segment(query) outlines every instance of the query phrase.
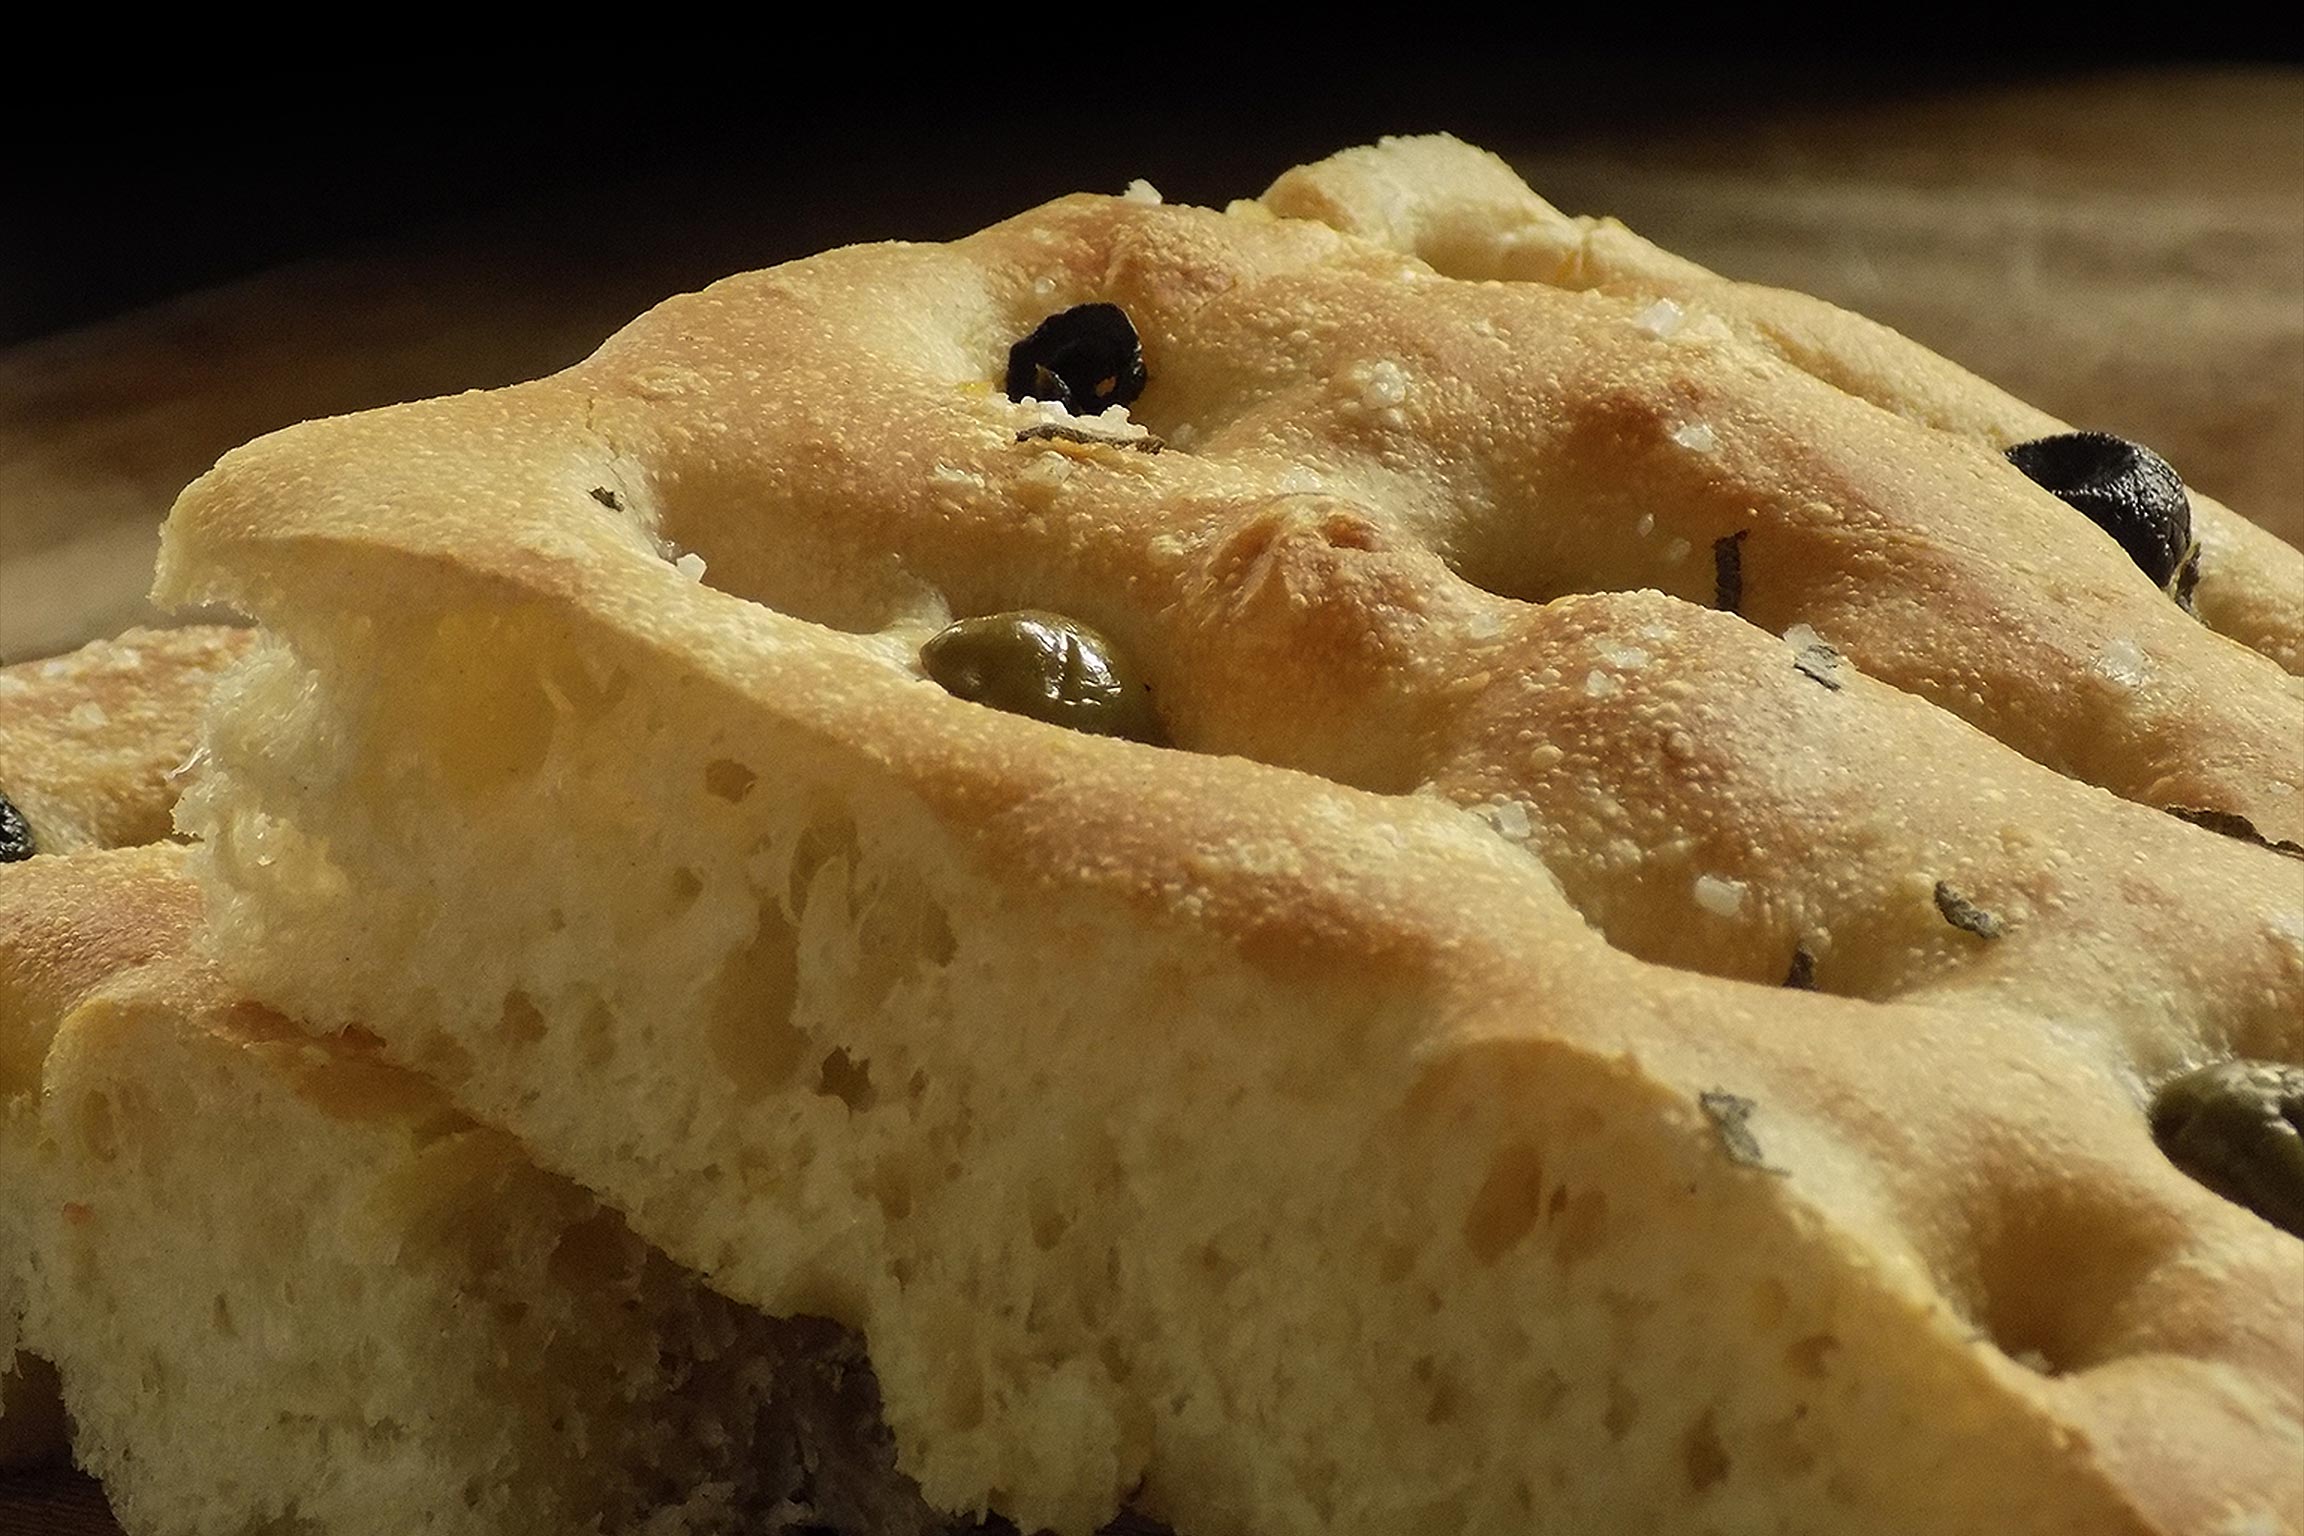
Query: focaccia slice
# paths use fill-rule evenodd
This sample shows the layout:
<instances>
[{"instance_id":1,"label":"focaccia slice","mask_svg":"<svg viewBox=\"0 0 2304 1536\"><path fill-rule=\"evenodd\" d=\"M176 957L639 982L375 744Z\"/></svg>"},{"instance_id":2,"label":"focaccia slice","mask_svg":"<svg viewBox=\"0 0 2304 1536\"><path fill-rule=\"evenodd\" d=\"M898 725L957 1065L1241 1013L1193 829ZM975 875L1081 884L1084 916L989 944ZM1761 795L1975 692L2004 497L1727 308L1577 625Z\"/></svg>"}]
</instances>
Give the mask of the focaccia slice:
<instances>
[{"instance_id":1,"label":"focaccia slice","mask_svg":"<svg viewBox=\"0 0 2304 1536\"><path fill-rule=\"evenodd\" d=\"M504 1132L479 1127L359 1034L317 1039L228 986L201 957L200 900L179 845L89 850L86 841L164 826L175 780L152 768L191 756L190 725L237 634L144 635L1 672L0 791L26 806L30 856L0 864L0 1346L23 1345L0 1423L11 1463L61 1449L60 1373L78 1463L98 1475L132 1536L247 1536L272 1532L703 1536L809 1531L868 1536L954 1530L897 1471L868 1366L855 1336L823 1319L770 1320L707 1291L577 1186L539 1171ZM94 738L84 755L66 750L67 731Z\"/></svg>"}]
</instances>

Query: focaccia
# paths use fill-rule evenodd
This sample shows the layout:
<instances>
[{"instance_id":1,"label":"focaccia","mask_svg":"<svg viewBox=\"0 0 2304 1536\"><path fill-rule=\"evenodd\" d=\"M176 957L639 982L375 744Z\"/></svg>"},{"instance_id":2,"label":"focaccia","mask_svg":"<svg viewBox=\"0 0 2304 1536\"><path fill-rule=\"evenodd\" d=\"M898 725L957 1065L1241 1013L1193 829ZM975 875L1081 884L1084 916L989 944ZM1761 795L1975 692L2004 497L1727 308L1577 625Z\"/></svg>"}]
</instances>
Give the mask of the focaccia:
<instances>
[{"instance_id":1,"label":"focaccia","mask_svg":"<svg viewBox=\"0 0 2304 1536\"><path fill-rule=\"evenodd\" d=\"M954 243L849 248L669 301L551 380L293 428L235 452L185 494L166 529L159 595L237 605L266 632L210 721L213 770L187 805L220 964L255 998L326 1025L359 1025L735 1299L863 1332L906 1469L937 1505L1080 1533L1127 1504L1189 1536L1378 1532L2255 1533L2304 1528L2304 1246L2287 1220L2304 1038L2303 692L2304 563L2113 440L2078 439L1906 343L1821 305L1729 285L1606 226L1561 221L1490 159L1452 141L1405 141L1338 157L1225 212L1073 196Z\"/></svg>"},{"instance_id":2,"label":"focaccia","mask_svg":"<svg viewBox=\"0 0 2304 1536\"><path fill-rule=\"evenodd\" d=\"M79 1464L98 1475L131 1536L406 1536L412 1532L553 1536L924 1536L950 1528L897 1471L857 1340L826 1319L766 1319L703 1288L576 1185L539 1171L504 1132L475 1125L421 1077L386 1063L364 1035L316 1038L229 987L199 955L200 899L177 845L75 850L73 831L165 827L175 779L142 768L191 756L191 722L238 635L193 631L132 637L0 674L0 804L32 806L25 856L0 862L0 1352L25 1344L0 1414L0 1460L25 1461L57 1450L59 1375Z\"/></svg>"},{"instance_id":3,"label":"focaccia","mask_svg":"<svg viewBox=\"0 0 2304 1536\"><path fill-rule=\"evenodd\" d=\"M181 773L193 753L198 717L216 675L247 646L247 632L212 626L165 631L135 630L62 657L0 668L0 866L51 853L138 845L167 838ZM0 1090L9 1101L0 1111L0 1410L0 1468L42 1462L63 1454L65 1427L53 1373L44 1361L15 1354L26 1238L20 1225L31 1209L21 1158L31 1131L18 1095L37 1067L7 1043L10 1015L49 1007L55 997L144 955L133 945L107 949L91 970L64 952L42 973L15 973L0 981Z\"/></svg>"}]
</instances>

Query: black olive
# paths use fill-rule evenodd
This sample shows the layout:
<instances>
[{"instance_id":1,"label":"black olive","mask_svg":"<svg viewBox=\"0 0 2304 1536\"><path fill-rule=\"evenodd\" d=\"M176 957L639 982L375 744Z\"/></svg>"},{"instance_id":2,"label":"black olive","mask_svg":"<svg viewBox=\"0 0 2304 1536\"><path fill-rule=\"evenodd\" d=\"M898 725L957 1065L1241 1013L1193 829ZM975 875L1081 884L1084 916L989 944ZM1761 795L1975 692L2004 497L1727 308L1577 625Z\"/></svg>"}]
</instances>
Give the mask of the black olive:
<instances>
[{"instance_id":1,"label":"black olive","mask_svg":"<svg viewBox=\"0 0 2304 1536\"><path fill-rule=\"evenodd\" d=\"M0 863L14 862L32 857L37 851L34 838L27 822L15 806L4 797L0 795Z\"/></svg>"},{"instance_id":2,"label":"black olive","mask_svg":"<svg viewBox=\"0 0 2304 1536\"><path fill-rule=\"evenodd\" d=\"M2078 510L2112 536L2144 572L2179 600L2188 604L2197 575L2197 547L2193 538L2190 507L2183 483L2171 465L2150 450L2107 433L2074 432L2039 439L2009 447L2005 456L2027 477Z\"/></svg>"},{"instance_id":3,"label":"black olive","mask_svg":"<svg viewBox=\"0 0 2304 1536\"><path fill-rule=\"evenodd\" d=\"M2161 1149L2179 1169L2213 1190L2293 1235L2304 1238L2304 1068L2242 1059L2187 1072L2162 1086L2150 1106L2150 1128Z\"/></svg>"},{"instance_id":4,"label":"black olive","mask_svg":"<svg viewBox=\"0 0 2304 1536\"><path fill-rule=\"evenodd\" d=\"M1023 610L963 619L943 629L923 646L919 657L928 676L961 699L1090 733L1158 743L1164 738L1151 704L1148 685L1136 677L1114 646L1094 630L1051 612Z\"/></svg>"},{"instance_id":5,"label":"black olive","mask_svg":"<svg viewBox=\"0 0 2304 1536\"><path fill-rule=\"evenodd\" d=\"M1004 391L1011 400L1037 399L1059 404L1076 415L1095 415L1113 405L1128 405L1138 398L1149 380L1137 331L1125 312L1117 305L1102 302L1079 305L1053 314L1010 350Z\"/></svg>"}]
</instances>

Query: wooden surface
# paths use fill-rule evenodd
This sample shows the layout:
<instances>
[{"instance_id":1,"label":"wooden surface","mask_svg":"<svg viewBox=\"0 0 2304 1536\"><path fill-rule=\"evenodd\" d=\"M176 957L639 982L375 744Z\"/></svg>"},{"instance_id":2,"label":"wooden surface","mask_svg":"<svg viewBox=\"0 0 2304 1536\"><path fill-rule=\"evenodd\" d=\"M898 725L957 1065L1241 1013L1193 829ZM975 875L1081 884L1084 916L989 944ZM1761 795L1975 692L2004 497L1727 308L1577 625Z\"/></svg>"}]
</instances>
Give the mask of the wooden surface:
<instances>
[{"instance_id":1,"label":"wooden surface","mask_svg":"<svg viewBox=\"0 0 2304 1536\"><path fill-rule=\"evenodd\" d=\"M1886 321L2063 417L2153 444L2194 482L2293 541L2304 541L2304 73L2222 73L2111 77L1815 111L1788 110L1628 141L1597 134L1570 144L1489 139L1564 209L1613 212L1660 242L1732 275L1806 289ZM642 238L626 229L608 249L544 215L413 246L285 270L0 355L0 659L58 651L139 619L157 523L176 490L237 441L302 418L533 376L567 364L656 296L820 247L822 226L762 215L757 189L723 189ZM51 1477L0 1495L0 1536L93 1532L82 1486ZM945 232L968 189L941 188L925 233ZM1242 196L1278 171L1242 145ZM903 216L903 188L873 192Z\"/></svg>"}]
</instances>

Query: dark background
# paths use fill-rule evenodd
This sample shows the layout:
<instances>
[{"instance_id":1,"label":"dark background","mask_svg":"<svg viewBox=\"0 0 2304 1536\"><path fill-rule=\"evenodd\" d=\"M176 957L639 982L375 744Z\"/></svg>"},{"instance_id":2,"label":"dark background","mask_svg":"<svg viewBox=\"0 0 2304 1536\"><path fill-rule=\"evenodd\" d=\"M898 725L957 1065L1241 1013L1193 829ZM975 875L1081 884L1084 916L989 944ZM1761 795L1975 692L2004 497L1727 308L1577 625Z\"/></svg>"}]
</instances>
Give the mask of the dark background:
<instances>
[{"instance_id":1,"label":"dark background","mask_svg":"<svg viewBox=\"0 0 2304 1536\"><path fill-rule=\"evenodd\" d=\"M128 92L16 142L0 175L0 346L301 258L473 233L535 232L599 266L638 261L663 271L667 243L693 244L695 280L861 238L947 238L1060 193L1151 178L1171 200L1214 202L1251 194L1286 167L1381 134L1440 130L1521 147L1736 124L1793 105L1822 108L2177 62L2172 49L2066 39L1955 54L1800 47L1673 54L1470 41L1441 55L1292 55L1229 68L1142 50L1140 36L1056 42L1020 34L1010 49L956 54L950 65L824 69L788 50L755 76L694 81L604 54L587 67L561 64L551 89L482 75L457 86L322 88L231 87L154 105Z\"/></svg>"},{"instance_id":2,"label":"dark background","mask_svg":"<svg viewBox=\"0 0 2304 1536\"><path fill-rule=\"evenodd\" d=\"M414 13L369 13L321 60L250 49L241 79L186 60L163 91L126 78L109 53L16 52L22 86L0 109L0 660L48 655L160 615L145 601L160 521L180 489L231 447L296 421L541 376L571 364L665 296L854 240L951 238L1067 191L1117 191L1142 176L1173 200L1212 205L1257 193L1285 168L1383 134L1449 129L1496 152L1566 213L1603 213L1724 275L1801 290L1877 318L2062 418L2151 443L2198 487L2304 542L2304 76L2290 61L1974 33L1946 17L1899 15L1894 50L1602 51L1476 30L1419 53L1450 21L1440 13L1326 14L1302 25L1332 38L1359 27L1387 49L1248 52L1236 14L1217 26L1170 11L967 12L972 44L925 68L915 18L886 12L811 13L804 47L688 13L534 17L531 52L480 60L465 29L441 36ZM429 56L394 75L377 68L378 36ZM1644 15L1642 42L1690 24Z\"/></svg>"}]
</instances>

